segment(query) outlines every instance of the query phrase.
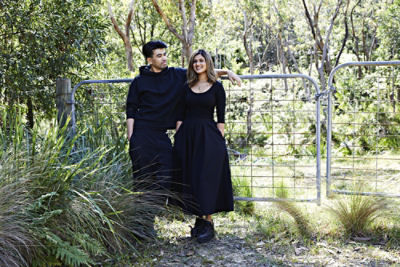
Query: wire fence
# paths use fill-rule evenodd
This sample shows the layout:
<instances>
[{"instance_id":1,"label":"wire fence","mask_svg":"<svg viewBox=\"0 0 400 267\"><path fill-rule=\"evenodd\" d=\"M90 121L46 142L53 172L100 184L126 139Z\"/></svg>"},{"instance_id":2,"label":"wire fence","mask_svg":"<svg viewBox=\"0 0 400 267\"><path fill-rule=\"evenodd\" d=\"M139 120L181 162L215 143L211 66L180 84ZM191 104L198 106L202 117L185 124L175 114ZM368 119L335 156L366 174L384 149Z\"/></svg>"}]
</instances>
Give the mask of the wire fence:
<instances>
[{"instance_id":1,"label":"wire fence","mask_svg":"<svg viewBox=\"0 0 400 267\"><path fill-rule=\"evenodd\" d=\"M390 197L400 197L400 104L400 61L392 61L390 62L352 62L341 65L334 69L329 78L328 124L327 135L327 163L326 167L327 189L327 196L333 193L370 195Z\"/></svg>"},{"instance_id":2,"label":"wire fence","mask_svg":"<svg viewBox=\"0 0 400 267\"><path fill-rule=\"evenodd\" d=\"M233 86L227 81L223 81L227 96L227 106L225 132L229 155L236 200L259 201L282 201L280 200L311 202L320 203L320 107L319 98L313 97L319 94L318 84L309 76L298 74L291 74L283 75L271 74L265 75L240 76L245 81L242 87ZM129 85L132 79L119 79L117 80L94 80L84 81L75 86L73 90L73 101L75 105L76 128L82 121L93 120L97 123L110 123L120 135L125 135L125 100Z\"/></svg>"}]
</instances>

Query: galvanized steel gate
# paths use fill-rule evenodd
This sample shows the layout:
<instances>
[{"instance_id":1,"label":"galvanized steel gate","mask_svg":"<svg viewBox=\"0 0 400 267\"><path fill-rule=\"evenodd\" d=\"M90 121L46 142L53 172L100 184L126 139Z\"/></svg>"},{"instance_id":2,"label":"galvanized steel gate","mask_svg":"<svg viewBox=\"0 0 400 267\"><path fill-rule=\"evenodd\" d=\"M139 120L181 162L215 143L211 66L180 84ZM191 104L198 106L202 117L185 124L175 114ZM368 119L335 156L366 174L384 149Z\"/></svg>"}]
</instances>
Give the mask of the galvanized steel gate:
<instances>
[{"instance_id":1,"label":"galvanized steel gate","mask_svg":"<svg viewBox=\"0 0 400 267\"><path fill-rule=\"evenodd\" d=\"M298 74L270 74L266 75L251 75L241 76L245 84L241 88L233 86L229 82L224 82L227 98L226 129L226 138L231 162L232 179L236 189L235 194L235 200L258 201L296 201L320 203L321 168L320 131L320 94L318 85L315 80L306 75ZM73 89L71 102L75 105L72 115L73 127L79 127L79 122L84 120L102 118L99 113L106 114L107 120L114 125L121 135L125 135L125 121L124 108L128 85L133 79L119 79L115 80L85 80L76 85ZM77 90L82 88L86 90Z\"/></svg>"},{"instance_id":2,"label":"galvanized steel gate","mask_svg":"<svg viewBox=\"0 0 400 267\"><path fill-rule=\"evenodd\" d=\"M326 191L328 196L333 193L369 195L389 197L400 197L400 78L400 61L385 61L381 62L350 62L337 66L331 73L329 77L327 148L326 174L327 184ZM376 68L373 73L368 72L368 68ZM341 75L336 74L342 69ZM336 79L335 87L333 84Z\"/></svg>"}]
</instances>

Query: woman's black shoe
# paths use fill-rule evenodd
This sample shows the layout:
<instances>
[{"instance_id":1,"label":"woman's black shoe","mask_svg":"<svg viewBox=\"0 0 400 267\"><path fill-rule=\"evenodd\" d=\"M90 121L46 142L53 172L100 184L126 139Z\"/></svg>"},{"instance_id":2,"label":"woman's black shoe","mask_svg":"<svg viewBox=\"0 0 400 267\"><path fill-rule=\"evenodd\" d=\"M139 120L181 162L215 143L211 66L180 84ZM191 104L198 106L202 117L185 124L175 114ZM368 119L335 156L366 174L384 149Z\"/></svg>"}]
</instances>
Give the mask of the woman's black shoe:
<instances>
[{"instance_id":1,"label":"woman's black shoe","mask_svg":"<svg viewBox=\"0 0 400 267\"><path fill-rule=\"evenodd\" d=\"M209 241L214 238L215 234L213 223L206 220L204 220L203 227L202 227L200 232L198 233L197 240L200 243L204 243Z\"/></svg>"},{"instance_id":2,"label":"woman's black shoe","mask_svg":"<svg viewBox=\"0 0 400 267\"><path fill-rule=\"evenodd\" d=\"M191 238L196 238L200 232L204 224L205 220L199 217L197 217L195 223L194 227L192 228L191 226Z\"/></svg>"}]
</instances>

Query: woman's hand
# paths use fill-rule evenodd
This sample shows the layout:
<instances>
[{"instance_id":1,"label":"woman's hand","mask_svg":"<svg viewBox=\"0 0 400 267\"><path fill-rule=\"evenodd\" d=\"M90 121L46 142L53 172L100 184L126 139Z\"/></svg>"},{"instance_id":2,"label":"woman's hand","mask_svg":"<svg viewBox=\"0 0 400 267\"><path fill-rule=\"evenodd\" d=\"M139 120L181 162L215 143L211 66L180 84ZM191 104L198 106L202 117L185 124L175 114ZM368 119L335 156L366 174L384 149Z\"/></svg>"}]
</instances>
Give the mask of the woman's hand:
<instances>
[{"instance_id":1,"label":"woman's hand","mask_svg":"<svg viewBox=\"0 0 400 267\"><path fill-rule=\"evenodd\" d=\"M231 81L232 84L238 84L236 85L241 86L241 82L242 82L240 77L236 74L233 72L229 70L227 72L228 79Z\"/></svg>"},{"instance_id":2,"label":"woman's hand","mask_svg":"<svg viewBox=\"0 0 400 267\"><path fill-rule=\"evenodd\" d=\"M224 123L217 123L217 127L219 131L220 131L222 136L224 137Z\"/></svg>"},{"instance_id":3,"label":"woman's hand","mask_svg":"<svg viewBox=\"0 0 400 267\"><path fill-rule=\"evenodd\" d=\"M178 131L182 123L182 121L177 121L176 124L176 133Z\"/></svg>"},{"instance_id":4,"label":"woman's hand","mask_svg":"<svg viewBox=\"0 0 400 267\"><path fill-rule=\"evenodd\" d=\"M220 77L224 75L227 75L229 80L230 80L232 84L238 84L236 85L241 86L241 79L238 75L233 72L229 70L215 69L215 71L218 77Z\"/></svg>"}]
</instances>

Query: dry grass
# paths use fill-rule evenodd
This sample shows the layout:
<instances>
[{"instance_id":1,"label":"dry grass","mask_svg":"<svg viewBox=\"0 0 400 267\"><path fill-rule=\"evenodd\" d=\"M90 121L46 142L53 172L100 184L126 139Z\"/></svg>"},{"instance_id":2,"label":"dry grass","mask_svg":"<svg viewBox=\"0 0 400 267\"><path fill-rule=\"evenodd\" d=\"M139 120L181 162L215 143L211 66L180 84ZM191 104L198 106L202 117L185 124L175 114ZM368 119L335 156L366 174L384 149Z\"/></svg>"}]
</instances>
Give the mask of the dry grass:
<instances>
[{"instance_id":1,"label":"dry grass","mask_svg":"<svg viewBox=\"0 0 400 267\"><path fill-rule=\"evenodd\" d=\"M304 237L309 238L313 236L311 228L309 224L309 220L303 213L296 205L295 203L286 201L279 201L273 204L278 207L278 208L288 213L294 220L298 229L300 234ZM288 198L288 190L287 192L286 187L282 182L278 188L277 188L276 192L276 196L279 198L283 199Z\"/></svg>"},{"instance_id":2,"label":"dry grass","mask_svg":"<svg viewBox=\"0 0 400 267\"><path fill-rule=\"evenodd\" d=\"M365 236L367 233L368 227L381 215L385 212L387 205L387 200L380 198L369 196L363 196L358 194L354 194L349 196L344 196L334 202L334 205L328 206L328 210L338 221L342 226L346 234L350 236ZM362 186L357 186L354 191L357 192L362 192Z\"/></svg>"}]
</instances>

